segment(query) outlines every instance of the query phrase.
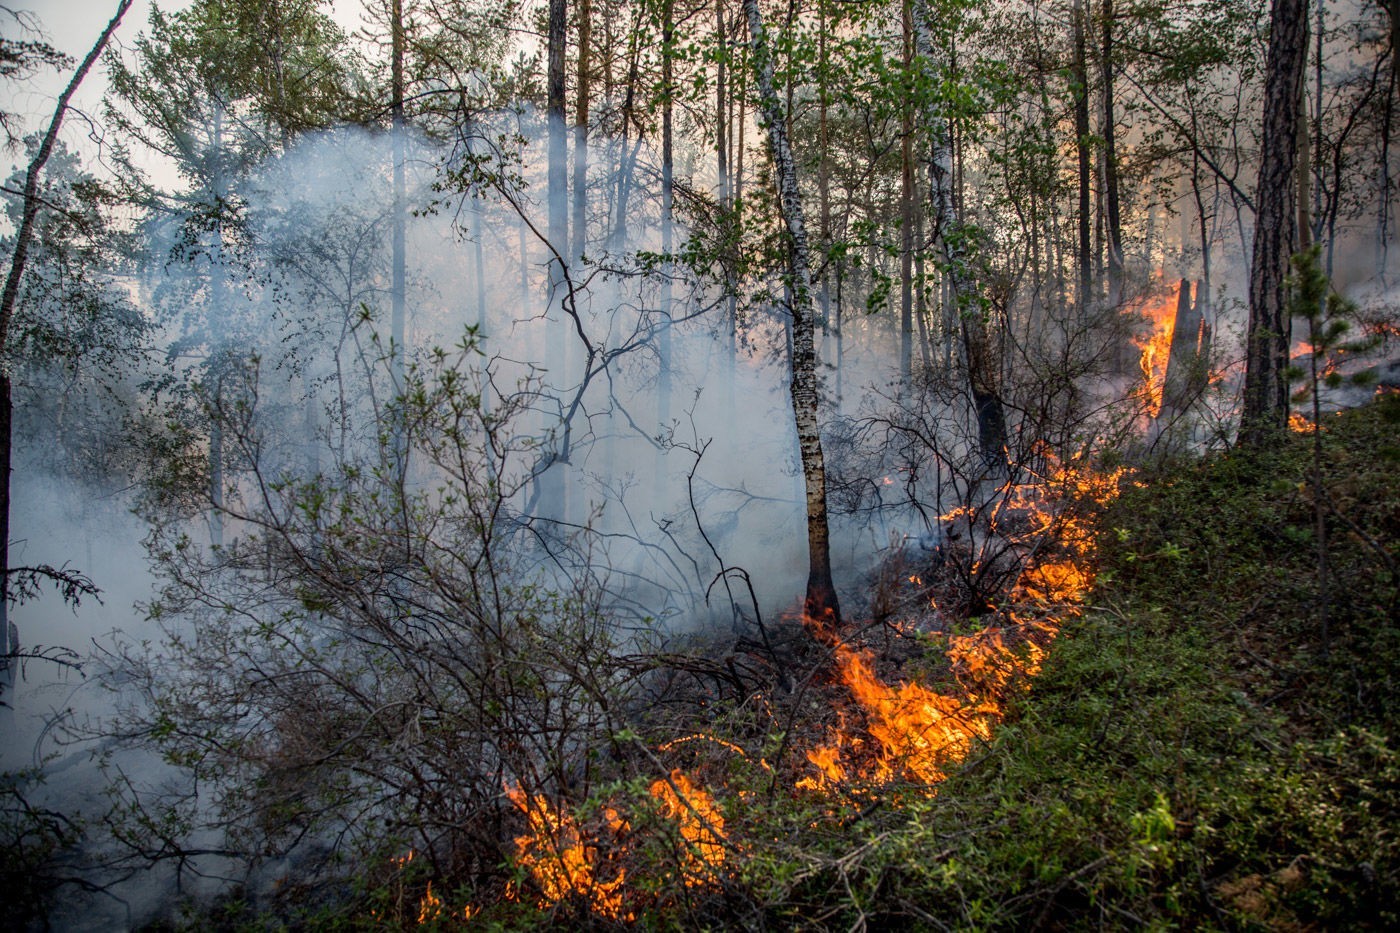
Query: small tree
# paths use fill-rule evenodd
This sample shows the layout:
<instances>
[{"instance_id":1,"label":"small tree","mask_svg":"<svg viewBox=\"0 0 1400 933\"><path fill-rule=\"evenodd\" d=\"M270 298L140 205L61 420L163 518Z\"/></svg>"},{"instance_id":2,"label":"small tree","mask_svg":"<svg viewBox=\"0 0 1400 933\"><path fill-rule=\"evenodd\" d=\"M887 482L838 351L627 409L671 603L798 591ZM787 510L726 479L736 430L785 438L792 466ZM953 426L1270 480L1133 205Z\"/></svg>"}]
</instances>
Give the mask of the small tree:
<instances>
[{"instance_id":1,"label":"small tree","mask_svg":"<svg viewBox=\"0 0 1400 933\"><path fill-rule=\"evenodd\" d=\"M1357 307L1330 288L1330 284L1320 265L1320 244L1292 256L1292 315L1306 322L1311 351L1306 369L1293 365L1286 372L1289 380L1303 383L1292 395L1293 404L1312 403L1312 454L1311 477L1314 518L1314 532L1317 560L1318 614L1323 657L1330 652L1330 630L1328 586L1328 549L1327 516L1330 511L1323 473L1323 429L1321 421L1321 390L1340 388L1345 383L1366 384L1373 380L1375 374L1368 371L1345 376L1337 368L1338 358L1344 354L1361 352L1375 345L1375 339L1346 340Z\"/></svg>"}]
</instances>

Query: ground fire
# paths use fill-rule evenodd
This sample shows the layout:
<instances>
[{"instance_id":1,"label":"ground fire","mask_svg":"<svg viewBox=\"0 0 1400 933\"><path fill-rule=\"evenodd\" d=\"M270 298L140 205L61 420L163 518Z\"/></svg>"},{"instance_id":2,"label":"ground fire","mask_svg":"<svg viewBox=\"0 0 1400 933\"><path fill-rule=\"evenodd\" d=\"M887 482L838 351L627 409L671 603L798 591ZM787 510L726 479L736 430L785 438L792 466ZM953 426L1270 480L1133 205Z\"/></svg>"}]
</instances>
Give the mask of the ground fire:
<instances>
[{"instance_id":1,"label":"ground fire","mask_svg":"<svg viewBox=\"0 0 1400 933\"><path fill-rule=\"evenodd\" d=\"M1052 458L1045 477L1001 485L978 520L1020 555L1019 570L996 611L981 617L981 627L971 632L921 632L922 637L940 639L948 678L942 687L882 677L877 652L820 624L804 619L810 635L830 650L832 712L840 724L822 742L798 751L804 768L775 769L766 760L759 763L788 794L819 794L835 807L877 794L888 784L929 793L981 743L990 739L1012 693L1023 688L1038 671L1062 622L1074 614L1092 582L1092 531L1072 505L1089 500L1104 504L1115 495L1124 473L1055 465ZM514 857L522 882L503 892L506 900L533 900L540 908L568 902L604 919L627 922L644 906L644 895L628 884L628 864L643 825L671 827L677 852L671 869L687 888L719 884L743 849L726 822L724 788L705 785L678 767L646 787L655 809L649 823L639 811L624 815L622 803L593 806L586 815L514 785L505 791L526 828L515 838ZM704 732L659 744L656 754L676 754L701 744L719 755L749 758L739 745ZM934 597L922 601L925 617L897 623L911 635L942 616ZM429 886L418 909L420 923L438 916L444 908ZM929 586L918 572L901 578L918 591ZM969 520L964 506L940 517L942 521Z\"/></svg>"}]
</instances>

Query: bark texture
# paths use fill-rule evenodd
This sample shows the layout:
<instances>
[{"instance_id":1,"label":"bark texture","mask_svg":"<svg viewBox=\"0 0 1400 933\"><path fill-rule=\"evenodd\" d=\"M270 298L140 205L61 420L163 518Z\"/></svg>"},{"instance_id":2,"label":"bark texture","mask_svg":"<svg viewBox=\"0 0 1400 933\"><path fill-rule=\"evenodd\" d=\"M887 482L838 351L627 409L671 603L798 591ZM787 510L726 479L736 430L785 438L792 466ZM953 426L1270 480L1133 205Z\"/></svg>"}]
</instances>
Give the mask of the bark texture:
<instances>
[{"instance_id":1,"label":"bark texture","mask_svg":"<svg viewBox=\"0 0 1400 933\"><path fill-rule=\"evenodd\" d=\"M833 627L840 624L840 613L830 568L830 547L826 495L826 478L818 417L819 391L814 342L814 312L808 238L785 117L774 83L771 53L756 0L742 0L748 22L760 108L776 179L781 209L788 236L792 356L790 389L805 484L809 551L809 576L804 610L811 619Z\"/></svg>"},{"instance_id":2,"label":"bark texture","mask_svg":"<svg viewBox=\"0 0 1400 933\"><path fill-rule=\"evenodd\" d=\"M1260 448L1287 430L1288 394L1284 371L1287 364L1290 333L1286 281L1290 258L1297 244L1294 173L1296 166L1301 84L1304 75L1307 44L1307 0L1273 0L1266 74L1262 146L1256 199L1256 213L1249 297L1250 312L1246 349L1246 370L1239 444Z\"/></svg>"}]
</instances>

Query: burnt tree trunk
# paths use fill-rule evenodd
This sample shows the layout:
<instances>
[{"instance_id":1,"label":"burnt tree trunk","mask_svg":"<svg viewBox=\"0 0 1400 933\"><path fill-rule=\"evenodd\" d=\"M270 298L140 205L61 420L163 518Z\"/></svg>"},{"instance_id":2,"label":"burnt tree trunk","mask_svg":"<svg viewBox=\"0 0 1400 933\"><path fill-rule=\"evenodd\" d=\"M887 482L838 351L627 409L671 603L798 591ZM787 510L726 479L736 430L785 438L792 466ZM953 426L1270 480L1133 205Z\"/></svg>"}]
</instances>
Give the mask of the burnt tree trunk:
<instances>
[{"instance_id":1,"label":"burnt tree trunk","mask_svg":"<svg viewBox=\"0 0 1400 933\"><path fill-rule=\"evenodd\" d=\"M756 0L742 0L749 26L754 74L758 85L760 119L766 129L788 241L788 272L792 334L790 390L805 485L809 551L809 574L804 610L810 619L832 627L840 625L840 612L831 572L825 467L818 420L819 388L814 342L814 312L807 232L799 192L796 168L788 138L785 116L774 84L772 55Z\"/></svg>"},{"instance_id":2,"label":"burnt tree trunk","mask_svg":"<svg viewBox=\"0 0 1400 933\"><path fill-rule=\"evenodd\" d=\"M1205 383L1205 365L1202 357L1203 299L1199 294L1195 304L1191 299L1191 285L1184 277L1180 282L1177 308L1164 379L1163 401L1158 420L1168 420L1172 414L1184 412Z\"/></svg>"},{"instance_id":3,"label":"burnt tree trunk","mask_svg":"<svg viewBox=\"0 0 1400 933\"><path fill-rule=\"evenodd\" d=\"M1290 332L1286 279L1290 258L1296 247L1296 188L1294 183L1301 103L1300 86L1303 78L1307 45L1307 0L1273 0L1266 75L1262 143L1257 193L1249 299L1250 312L1246 346L1246 368L1239 445L1260 448L1287 430L1288 398L1286 374Z\"/></svg>"}]
</instances>

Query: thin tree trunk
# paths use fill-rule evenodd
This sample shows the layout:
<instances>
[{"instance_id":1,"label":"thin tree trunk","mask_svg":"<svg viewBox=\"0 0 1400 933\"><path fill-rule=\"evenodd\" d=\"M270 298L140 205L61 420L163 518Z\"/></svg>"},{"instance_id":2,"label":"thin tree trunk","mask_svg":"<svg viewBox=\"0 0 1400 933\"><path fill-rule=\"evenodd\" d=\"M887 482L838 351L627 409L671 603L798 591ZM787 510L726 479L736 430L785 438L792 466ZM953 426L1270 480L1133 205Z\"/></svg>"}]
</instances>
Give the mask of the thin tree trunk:
<instances>
[{"instance_id":1,"label":"thin tree trunk","mask_svg":"<svg viewBox=\"0 0 1400 933\"><path fill-rule=\"evenodd\" d=\"M931 214L935 229L934 235L944 263L950 310L961 318L961 330L970 390L975 410L980 454L989 467L1005 467L1007 438L1005 419L1000 397L1000 359L995 350L986 318L976 299L974 284L968 262L965 234L954 201L952 156L948 122L931 96L924 104L924 120L930 135L930 157L929 162ZM934 61L930 11L925 0L916 0L913 24L916 50L924 68L932 70ZM934 81L926 81L925 86L936 86Z\"/></svg>"},{"instance_id":2,"label":"thin tree trunk","mask_svg":"<svg viewBox=\"0 0 1400 933\"><path fill-rule=\"evenodd\" d=\"M1284 373L1287 364L1290 334L1286 280L1296 241L1295 171L1299 114L1299 85L1304 75L1307 44L1307 0L1273 0L1265 86L1263 135L1257 192L1253 255L1249 294L1250 312L1246 346L1246 371L1239 443L1243 446L1264 447L1285 432L1288 410L1287 382Z\"/></svg>"},{"instance_id":3,"label":"thin tree trunk","mask_svg":"<svg viewBox=\"0 0 1400 933\"><path fill-rule=\"evenodd\" d=\"M392 173L391 316L392 370L395 396L405 392L404 377L407 352L406 341L406 226L407 222L404 88L404 34L402 0L393 0L391 31L391 119ZM402 425L395 427L395 455L398 469L404 469L405 443Z\"/></svg>"},{"instance_id":4,"label":"thin tree trunk","mask_svg":"<svg viewBox=\"0 0 1400 933\"><path fill-rule=\"evenodd\" d=\"M576 75L577 93L574 135L573 192L573 244L571 255L574 260L581 260L586 253L587 231L587 192L589 113L591 86L591 63L590 56L592 0L580 0L578 15L578 46Z\"/></svg>"},{"instance_id":5,"label":"thin tree trunk","mask_svg":"<svg viewBox=\"0 0 1400 933\"><path fill-rule=\"evenodd\" d=\"M805 485L809 552L809 573L804 610L809 619L833 628L840 625L840 612L830 567L830 547L826 495L826 476L818 421L819 385L815 356L813 308L807 234L794 159L790 147L784 114L774 85L772 55L756 0L742 0L750 30L754 74L758 84L761 122L765 125L778 188L781 209L788 236L790 305L793 342L790 389Z\"/></svg>"},{"instance_id":6,"label":"thin tree trunk","mask_svg":"<svg viewBox=\"0 0 1400 933\"><path fill-rule=\"evenodd\" d=\"M562 393L567 388L566 355L568 336L563 297L566 281L565 263L569 254L567 178L568 174L565 88L566 0L550 0L547 42L547 115L548 153L547 182L549 206L548 233L552 254L549 264L549 299L546 320L546 339L545 358L549 381L554 391ZM566 490L563 473L570 452L561 448L562 439L556 437L541 479L541 511L546 517L560 519L566 515Z\"/></svg>"},{"instance_id":7,"label":"thin tree trunk","mask_svg":"<svg viewBox=\"0 0 1400 933\"><path fill-rule=\"evenodd\" d=\"M1116 148L1116 120L1114 94L1115 63L1114 58L1114 17L1112 0L1103 0L1101 8L1102 26L1102 62L1104 119L1103 126L1104 148L1104 178L1107 238L1109 298L1111 305L1115 307L1121 302L1124 270L1120 209L1119 184Z\"/></svg>"},{"instance_id":8,"label":"thin tree trunk","mask_svg":"<svg viewBox=\"0 0 1400 933\"><path fill-rule=\"evenodd\" d=\"M913 102L906 99L901 109L901 271L900 345L900 392L907 392L912 378L913 346L913 279L915 175L913 146L914 126ZM902 2L903 62L907 74L912 68L913 46L912 0Z\"/></svg>"},{"instance_id":9,"label":"thin tree trunk","mask_svg":"<svg viewBox=\"0 0 1400 933\"><path fill-rule=\"evenodd\" d=\"M0 353L7 352L9 332L19 297L20 287L34 235L34 226L40 204L38 193L39 180L45 165L52 153L63 119L74 94L118 27L132 4L132 0L120 0L116 12L77 69L59 98L55 113L35 155L26 170L20 224L15 234L13 251L0 302ZM0 647L7 658L19 650L18 639L9 618L9 546L11 515L11 476L13 468L13 403L11 375L8 366L0 366ZM4 672L5 688L13 685L13 662L6 659Z\"/></svg>"},{"instance_id":10,"label":"thin tree trunk","mask_svg":"<svg viewBox=\"0 0 1400 933\"><path fill-rule=\"evenodd\" d=\"M1084 0L1075 0L1072 11L1073 44L1074 50L1071 72L1078 171L1078 299L1081 315L1086 312L1090 303L1092 275L1091 219L1091 170L1089 140L1090 134Z\"/></svg>"},{"instance_id":11,"label":"thin tree trunk","mask_svg":"<svg viewBox=\"0 0 1400 933\"><path fill-rule=\"evenodd\" d=\"M674 33L672 0L662 0L662 89L661 251L668 259L663 262L660 303L661 318L657 339L658 367L657 402L657 422L663 437L667 432L671 422L672 368L672 329L673 299L672 268L669 257L673 249L674 115L673 103ZM663 450L658 449L654 479L659 509L665 509L669 491L664 466Z\"/></svg>"},{"instance_id":12,"label":"thin tree trunk","mask_svg":"<svg viewBox=\"0 0 1400 933\"><path fill-rule=\"evenodd\" d=\"M1380 196L1377 208L1377 229L1376 270L1383 285L1388 284L1391 218L1393 200L1390 161L1391 143L1396 97L1400 90L1400 0L1382 0L1382 5L1390 19L1390 68L1388 88L1382 110L1382 128L1379 157L1379 178Z\"/></svg>"}]
</instances>

